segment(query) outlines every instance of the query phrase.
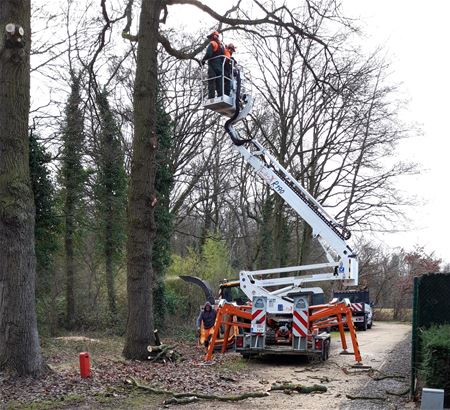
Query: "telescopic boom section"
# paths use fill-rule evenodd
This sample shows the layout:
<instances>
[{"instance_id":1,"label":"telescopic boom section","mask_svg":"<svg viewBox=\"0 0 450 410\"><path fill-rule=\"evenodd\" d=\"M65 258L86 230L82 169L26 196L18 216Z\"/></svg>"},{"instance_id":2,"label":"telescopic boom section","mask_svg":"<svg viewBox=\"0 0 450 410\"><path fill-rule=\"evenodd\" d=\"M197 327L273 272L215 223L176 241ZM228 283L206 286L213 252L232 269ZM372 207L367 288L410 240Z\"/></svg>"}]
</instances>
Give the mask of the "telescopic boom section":
<instances>
[{"instance_id":1,"label":"telescopic boom section","mask_svg":"<svg viewBox=\"0 0 450 410\"><path fill-rule=\"evenodd\" d=\"M314 265L308 265L308 270L318 269L325 273L303 278L308 282L331 280L343 280L345 285L354 286L358 285L358 263L356 255L346 242L350 237L350 232L331 217L316 199L298 182L290 174L256 139L243 140L234 126L248 115L252 108L253 100L249 95L240 96L240 79L238 74L236 97L236 106L234 115L226 122L225 128L233 142L235 148L243 158L255 171L257 175L292 207L297 214L311 226L313 232L313 236L317 237L327 253L328 263L322 263Z\"/></svg>"}]
</instances>

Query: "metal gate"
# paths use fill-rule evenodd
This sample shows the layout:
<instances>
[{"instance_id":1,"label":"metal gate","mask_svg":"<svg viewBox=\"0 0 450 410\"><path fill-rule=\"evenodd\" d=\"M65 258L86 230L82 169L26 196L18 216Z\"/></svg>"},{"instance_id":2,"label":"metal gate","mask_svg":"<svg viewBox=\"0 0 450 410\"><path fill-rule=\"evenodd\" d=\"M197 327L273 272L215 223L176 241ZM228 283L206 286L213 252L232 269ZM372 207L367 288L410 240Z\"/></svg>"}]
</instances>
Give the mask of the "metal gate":
<instances>
[{"instance_id":1,"label":"metal gate","mask_svg":"<svg viewBox=\"0 0 450 410\"><path fill-rule=\"evenodd\" d=\"M416 392L417 380L418 372L420 368L422 360L421 356L420 335L421 331L428 328L433 325L450 324L450 273L440 273L436 274L428 274L414 278L413 310L412 337L411 370L411 383L410 388L411 396L414 397Z\"/></svg>"}]
</instances>

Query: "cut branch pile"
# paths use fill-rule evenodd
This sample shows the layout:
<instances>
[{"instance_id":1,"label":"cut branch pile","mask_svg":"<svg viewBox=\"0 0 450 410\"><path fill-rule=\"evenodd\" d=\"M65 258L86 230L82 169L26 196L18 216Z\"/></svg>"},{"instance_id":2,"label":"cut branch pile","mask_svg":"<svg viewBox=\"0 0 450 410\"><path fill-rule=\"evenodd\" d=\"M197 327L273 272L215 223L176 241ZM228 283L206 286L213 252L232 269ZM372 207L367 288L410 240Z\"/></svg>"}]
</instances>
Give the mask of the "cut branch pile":
<instances>
[{"instance_id":1,"label":"cut branch pile","mask_svg":"<svg viewBox=\"0 0 450 410\"><path fill-rule=\"evenodd\" d=\"M158 346L148 346L147 349L150 354L147 359L152 362L178 362L184 359L181 354L175 350L176 345L168 345L162 344Z\"/></svg>"},{"instance_id":2,"label":"cut branch pile","mask_svg":"<svg viewBox=\"0 0 450 410\"><path fill-rule=\"evenodd\" d=\"M182 355L175 350L176 345L170 345L162 344L160 340L158 331L156 328L154 331L155 346L149 345L147 349L151 356L148 356L148 360L152 362L161 362L166 363L167 361L172 362L178 362L183 360Z\"/></svg>"}]
</instances>

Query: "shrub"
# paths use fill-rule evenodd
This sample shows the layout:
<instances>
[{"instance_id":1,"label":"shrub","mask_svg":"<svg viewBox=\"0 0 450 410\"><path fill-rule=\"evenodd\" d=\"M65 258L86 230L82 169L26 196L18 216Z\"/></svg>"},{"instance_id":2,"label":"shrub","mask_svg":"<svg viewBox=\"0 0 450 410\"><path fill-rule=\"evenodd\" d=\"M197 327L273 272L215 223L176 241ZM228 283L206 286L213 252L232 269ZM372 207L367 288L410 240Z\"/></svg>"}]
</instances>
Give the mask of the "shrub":
<instances>
[{"instance_id":1,"label":"shrub","mask_svg":"<svg viewBox=\"0 0 450 410\"><path fill-rule=\"evenodd\" d=\"M422 363L420 375L424 382L426 387L444 389L445 391L445 407L450 406L450 324L439 326L434 326L424 331L421 336L421 342Z\"/></svg>"}]
</instances>

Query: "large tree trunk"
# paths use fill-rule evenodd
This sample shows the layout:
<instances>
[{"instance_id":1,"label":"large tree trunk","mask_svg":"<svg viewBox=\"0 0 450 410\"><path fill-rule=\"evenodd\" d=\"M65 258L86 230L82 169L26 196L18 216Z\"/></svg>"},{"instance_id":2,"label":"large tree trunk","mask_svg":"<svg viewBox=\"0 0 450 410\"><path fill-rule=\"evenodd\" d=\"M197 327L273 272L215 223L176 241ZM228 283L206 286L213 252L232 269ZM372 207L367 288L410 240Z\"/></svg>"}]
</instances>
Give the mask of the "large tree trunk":
<instances>
[{"instance_id":1,"label":"large tree trunk","mask_svg":"<svg viewBox=\"0 0 450 410\"><path fill-rule=\"evenodd\" d=\"M37 375L43 370L43 363L40 351L36 316L35 299L34 204L29 172L28 120L30 99L30 65L29 61L30 39L30 0L10 0L0 2L0 181L0 368L8 370L20 375ZM6 49L4 42L6 23L18 23L25 29L26 48Z\"/></svg>"},{"instance_id":2,"label":"large tree trunk","mask_svg":"<svg viewBox=\"0 0 450 410\"><path fill-rule=\"evenodd\" d=\"M154 220L155 190L154 184L155 178L156 123L157 79L157 58L158 30L161 1L155 0L143 0L141 8L136 74L134 93L134 117L135 133L133 143L133 154L129 192L127 257L127 275L128 317L126 335L126 340L123 353L126 358L133 359L146 359L148 355L147 346L154 344L153 325L153 303L152 286L153 282L152 259L152 250L156 228Z\"/></svg>"}]
</instances>

